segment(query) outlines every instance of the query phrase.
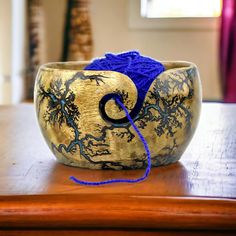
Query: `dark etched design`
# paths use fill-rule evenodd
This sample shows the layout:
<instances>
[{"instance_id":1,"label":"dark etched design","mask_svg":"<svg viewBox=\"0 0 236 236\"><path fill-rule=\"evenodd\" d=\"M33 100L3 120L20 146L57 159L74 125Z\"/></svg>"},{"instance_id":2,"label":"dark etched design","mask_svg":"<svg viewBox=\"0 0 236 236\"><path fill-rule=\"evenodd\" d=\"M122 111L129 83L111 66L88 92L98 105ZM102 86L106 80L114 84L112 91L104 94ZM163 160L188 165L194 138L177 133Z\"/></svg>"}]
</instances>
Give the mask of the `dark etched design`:
<instances>
[{"instance_id":1,"label":"dark etched design","mask_svg":"<svg viewBox=\"0 0 236 236\"><path fill-rule=\"evenodd\" d=\"M107 131L110 130L113 134L122 139L126 139L130 143L136 135L131 130L131 125L128 123L119 124L113 123L109 123L105 126L97 125L100 134L97 138L91 134L87 134L82 138L80 135L80 129L77 122L80 118L80 111L79 107L75 105L75 95L69 86L76 80L90 80L95 82L97 86L104 82L102 75L96 75L88 76L81 72L77 72L72 78L63 83L60 78L54 80L50 84L49 88L45 90L40 77L38 80L38 98L39 104L46 100L47 104L47 108L44 114L45 123L53 126L65 124L71 129L74 134L74 138L68 145L62 144L57 145L51 143L52 150L60 153L66 158L65 153L75 154L79 150L81 156L87 160L90 164L99 165L103 169L134 169L138 166L142 168L146 167L146 156L134 157L132 165L126 166L121 162L107 161L95 161L94 158L98 156L110 155L109 143L107 139ZM173 79L171 74L167 79L163 80L156 79L152 88L147 94L147 97L140 112L134 119L135 124L142 130L146 127L149 122L157 122L158 124L154 130L157 136L167 135L173 138L173 142L165 148L169 155L174 157L174 152L178 147L174 138L175 128L183 128L183 124L179 120L177 116L184 117L186 134L191 127L191 122L192 116L190 112L190 108L183 102L193 97L193 86L194 70L190 70L182 73L189 73L184 79L180 78L179 80ZM127 101L129 94L118 89L113 92L122 97L123 102ZM190 90L186 97L182 95L183 86L187 86ZM153 158L152 165L168 164L166 160L162 164L158 160ZM179 92L175 96L171 96L175 90ZM174 78L180 76L180 74L173 74Z\"/></svg>"}]
</instances>

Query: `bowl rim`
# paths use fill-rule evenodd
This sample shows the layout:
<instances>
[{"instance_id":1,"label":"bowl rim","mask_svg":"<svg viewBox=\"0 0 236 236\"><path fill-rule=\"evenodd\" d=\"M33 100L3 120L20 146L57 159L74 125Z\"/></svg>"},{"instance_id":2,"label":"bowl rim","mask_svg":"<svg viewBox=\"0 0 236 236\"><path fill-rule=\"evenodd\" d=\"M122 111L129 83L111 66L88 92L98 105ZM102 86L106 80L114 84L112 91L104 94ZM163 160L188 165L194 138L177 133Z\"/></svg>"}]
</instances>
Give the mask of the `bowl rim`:
<instances>
[{"instance_id":1,"label":"bowl rim","mask_svg":"<svg viewBox=\"0 0 236 236\"><path fill-rule=\"evenodd\" d=\"M39 70L54 71L59 71L57 70L66 71L92 71L90 70L84 70L84 67L91 63L91 61L67 61L65 62L51 62L43 64L40 66ZM183 69L188 69L193 67L197 67L193 62L183 61L160 61L164 66L166 68L164 72L168 70L169 70L176 69L174 70ZM95 71L99 71L101 70L97 70Z\"/></svg>"}]
</instances>

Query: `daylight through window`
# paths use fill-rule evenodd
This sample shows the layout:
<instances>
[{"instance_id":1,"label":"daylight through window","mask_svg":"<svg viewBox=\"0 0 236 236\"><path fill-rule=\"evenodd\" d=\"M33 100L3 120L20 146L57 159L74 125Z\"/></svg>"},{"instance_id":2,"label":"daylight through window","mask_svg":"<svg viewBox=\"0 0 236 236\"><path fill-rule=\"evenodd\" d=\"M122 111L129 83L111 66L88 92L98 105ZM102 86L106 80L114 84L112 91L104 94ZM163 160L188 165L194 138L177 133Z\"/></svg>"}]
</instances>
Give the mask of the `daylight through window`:
<instances>
[{"instance_id":1,"label":"daylight through window","mask_svg":"<svg viewBox=\"0 0 236 236\"><path fill-rule=\"evenodd\" d=\"M217 17L221 15L222 0L141 0L141 13L142 17L151 18L171 18L192 17Z\"/></svg>"}]
</instances>

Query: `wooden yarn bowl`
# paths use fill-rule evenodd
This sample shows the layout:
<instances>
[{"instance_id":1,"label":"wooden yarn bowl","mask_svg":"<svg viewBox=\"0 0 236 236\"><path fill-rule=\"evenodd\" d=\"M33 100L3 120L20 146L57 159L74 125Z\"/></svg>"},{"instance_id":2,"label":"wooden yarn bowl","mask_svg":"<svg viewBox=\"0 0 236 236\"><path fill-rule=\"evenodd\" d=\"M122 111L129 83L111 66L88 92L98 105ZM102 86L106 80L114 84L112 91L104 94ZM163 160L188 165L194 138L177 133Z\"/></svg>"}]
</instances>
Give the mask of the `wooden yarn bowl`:
<instances>
[{"instance_id":1,"label":"wooden yarn bowl","mask_svg":"<svg viewBox=\"0 0 236 236\"><path fill-rule=\"evenodd\" d=\"M101 99L106 95L112 93L118 93L123 99L125 105L130 112L135 105L137 97L137 89L129 77L121 73L110 71L87 71L82 69L89 63L83 62L68 62L66 63L52 63L44 65L39 69L35 85L35 104L39 124L45 140L59 162L72 166L95 169L130 169L143 168L147 165L145 149L142 143L129 122L118 124L104 119L99 106ZM201 104L201 85L197 68L194 64L186 62L163 62L166 70L157 77L150 86L141 110L134 120L147 142L151 152L152 166L166 165L178 161L192 138L198 122ZM125 113L117 105L114 100L110 100L106 103L105 110L107 116L113 119L120 119L125 117Z\"/></svg>"}]
</instances>

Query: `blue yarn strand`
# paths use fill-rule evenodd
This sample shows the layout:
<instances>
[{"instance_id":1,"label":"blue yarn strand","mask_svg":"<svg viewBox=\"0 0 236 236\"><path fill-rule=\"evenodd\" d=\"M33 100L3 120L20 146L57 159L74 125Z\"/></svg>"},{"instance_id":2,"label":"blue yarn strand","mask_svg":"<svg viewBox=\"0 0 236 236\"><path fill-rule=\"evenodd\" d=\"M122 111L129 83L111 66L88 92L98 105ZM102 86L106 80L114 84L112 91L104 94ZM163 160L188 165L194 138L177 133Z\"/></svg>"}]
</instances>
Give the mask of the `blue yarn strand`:
<instances>
[{"instance_id":1,"label":"blue yarn strand","mask_svg":"<svg viewBox=\"0 0 236 236\"><path fill-rule=\"evenodd\" d=\"M116 183L137 183L142 181L146 179L150 173L151 169L151 156L150 151L148 147L148 145L145 139L139 130L130 116L128 111L124 104L117 98L115 98L115 100L119 106L123 109L130 123L138 135L144 146L147 156L147 162L148 164L144 174L142 177L135 179L112 179L103 181L93 182L80 180L73 176L70 177L70 181L71 180L78 184L85 185L96 186L109 184Z\"/></svg>"}]
</instances>

